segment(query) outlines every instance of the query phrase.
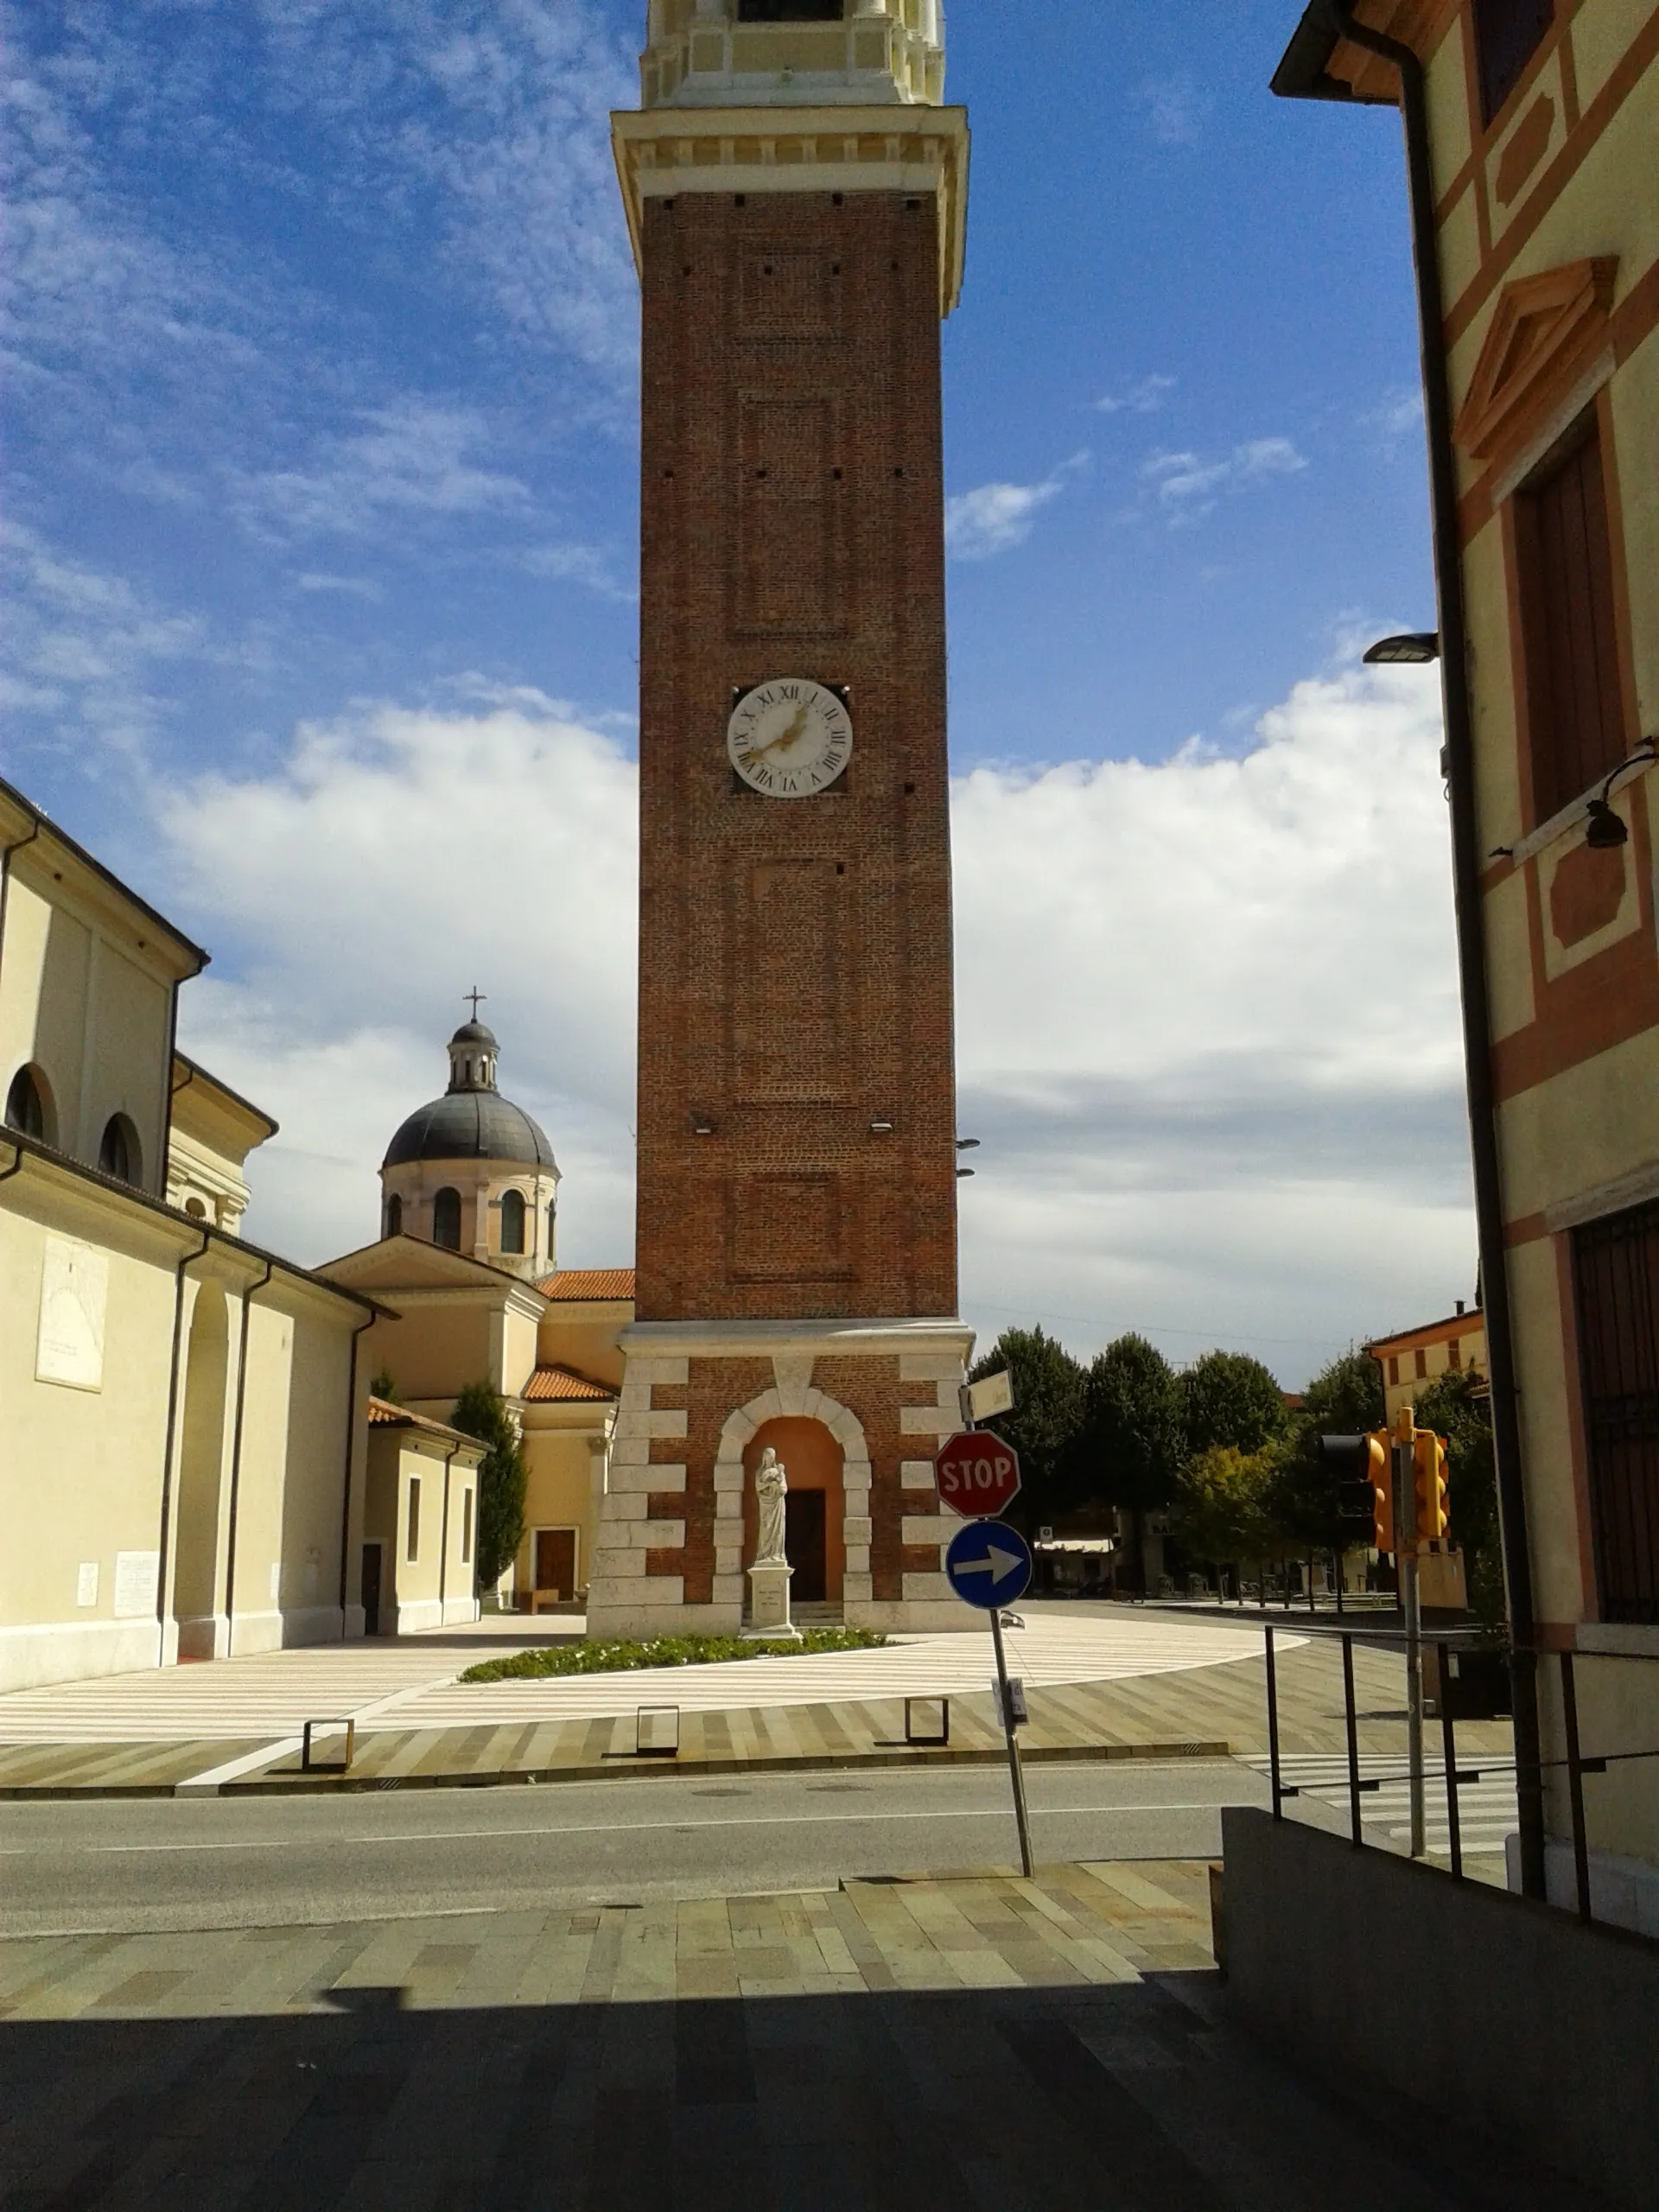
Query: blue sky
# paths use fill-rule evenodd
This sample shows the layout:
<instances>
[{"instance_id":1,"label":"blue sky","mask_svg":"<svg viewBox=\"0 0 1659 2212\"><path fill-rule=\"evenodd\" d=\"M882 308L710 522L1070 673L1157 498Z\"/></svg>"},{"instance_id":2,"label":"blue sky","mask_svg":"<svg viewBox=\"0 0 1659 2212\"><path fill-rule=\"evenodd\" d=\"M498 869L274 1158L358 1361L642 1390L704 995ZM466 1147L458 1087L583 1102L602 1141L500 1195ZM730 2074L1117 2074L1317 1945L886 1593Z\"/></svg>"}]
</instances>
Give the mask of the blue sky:
<instances>
[{"instance_id":1,"label":"blue sky","mask_svg":"<svg viewBox=\"0 0 1659 2212\"><path fill-rule=\"evenodd\" d=\"M285 1122L256 1173L256 1230L315 1258L370 1233L378 1152L391 1122L435 1089L460 991L489 988L509 1087L548 1120L566 1169L567 1258L613 1261L628 1240L637 298L606 140L607 109L632 103L644 0L125 0L120 4L6 10L13 230L8 251L3 771L216 951L187 1005L185 1038ZM945 333L953 723L960 847L1002 880L961 928L963 1106L988 1138L964 1205L964 1299L984 1328L1039 1310L1085 1351L1118 1327L1156 1323L1173 1354L1246 1338L1289 1377L1345 1340L1467 1294L1469 1253L1433 687L1356 670L1356 640L1431 615L1423 461L1396 120L1274 101L1265 86L1298 12L1293 3L953 0L948 84L975 129L967 289ZM1048 804L1094 826L1054 883ZM1387 1223L1391 1257L1356 1276L1349 1243ZM1048 1030L997 1016L1012 995L1052 1008Z\"/></svg>"}]
</instances>

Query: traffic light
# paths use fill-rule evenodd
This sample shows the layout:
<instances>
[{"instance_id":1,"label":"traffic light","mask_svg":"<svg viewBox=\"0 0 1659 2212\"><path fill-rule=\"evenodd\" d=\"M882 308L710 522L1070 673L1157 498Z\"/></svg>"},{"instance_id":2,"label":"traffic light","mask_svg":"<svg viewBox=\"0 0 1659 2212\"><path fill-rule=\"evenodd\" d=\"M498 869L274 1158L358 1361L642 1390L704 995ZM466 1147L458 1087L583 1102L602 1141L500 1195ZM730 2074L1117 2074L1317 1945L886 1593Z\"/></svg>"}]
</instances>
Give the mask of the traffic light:
<instances>
[{"instance_id":1,"label":"traffic light","mask_svg":"<svg viewBox=\"0 0 1659 2212\"><path fill-rule=\"evenodd\" d=\"M1380 1552L1392 1553L1395 1548L1389 1441L1386 1431L1361 1435L1321 1435L1317 1441L1320 1461L1336 1478L1338 1520L1346 1544L1368 1544Z\"/></svg>"},{"instance_id":2,"label":"traffic light","mask_svg":"<svg viewBox=\"0 0 1659 2212\"><path fill-rule=\"evenodd\" d=\"M1446 1440L1428 1430L1417 1430L1412 1441L1417 1538L1421 1541L1441 1541L1446 1537L1449 1529Z\"/></svg>"}]
</instances>

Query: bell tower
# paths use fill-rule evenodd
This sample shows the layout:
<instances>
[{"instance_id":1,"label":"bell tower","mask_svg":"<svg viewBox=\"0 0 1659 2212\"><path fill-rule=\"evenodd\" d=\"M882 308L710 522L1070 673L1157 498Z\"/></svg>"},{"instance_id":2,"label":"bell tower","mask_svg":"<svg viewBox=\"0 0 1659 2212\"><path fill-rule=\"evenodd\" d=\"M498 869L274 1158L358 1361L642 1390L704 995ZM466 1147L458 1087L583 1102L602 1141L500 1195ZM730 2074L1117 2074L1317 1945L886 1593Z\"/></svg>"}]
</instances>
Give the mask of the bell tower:
<instances>
[{"instance_id":1,"label":"bell tower","mask_svg":"<svg viewBox=\"0 0 1659 2212\"><path fill-rule=\"evenodd\" d=\"M827 1473L824 1605L849 1620L895 1627L957 1614L938 1571L942 1523L928 1465L939 1433L952 1427L969 1338L956 1317L956 1179L939 329L961 287L968 156L966 115L945 105L939 0L652 0L640 108L613 117L614 152L642 288L641 869L637 1302L588 1610L597 1630L737 1625L753 1543L750 1447L768 1421L808 1425L779 1456Z\"/></svg>"}]
</instances>

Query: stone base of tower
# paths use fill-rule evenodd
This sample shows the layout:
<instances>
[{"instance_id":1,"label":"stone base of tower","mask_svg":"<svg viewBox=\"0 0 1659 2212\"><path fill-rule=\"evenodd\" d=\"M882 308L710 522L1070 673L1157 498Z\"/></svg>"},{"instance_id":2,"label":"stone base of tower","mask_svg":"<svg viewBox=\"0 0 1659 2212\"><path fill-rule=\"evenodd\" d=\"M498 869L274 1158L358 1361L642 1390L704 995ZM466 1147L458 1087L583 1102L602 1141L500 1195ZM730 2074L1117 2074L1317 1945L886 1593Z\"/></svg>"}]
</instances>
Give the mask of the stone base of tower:
<instances>
[{"instance_id":1,"label":"stone base of tower","mask_svg":"<svg viewBox=\"0 0 1659 2212\"><path fill-rule=\"evenodd\" d=\"M792 1496L791 1551L796 1613L891 1631L969 1628L978 1618L950 1593L941 1556L960 1520L938 1502L931 1461L941 1439L955 1431L973 1332L957 1319L636 1324L621 1332L626 1365L587 1597L589 1637L735 1632L746 1624L747 1577L756 1537L753 1467L769 1442L785 1464Z\"/></svg>"}]
</instances>

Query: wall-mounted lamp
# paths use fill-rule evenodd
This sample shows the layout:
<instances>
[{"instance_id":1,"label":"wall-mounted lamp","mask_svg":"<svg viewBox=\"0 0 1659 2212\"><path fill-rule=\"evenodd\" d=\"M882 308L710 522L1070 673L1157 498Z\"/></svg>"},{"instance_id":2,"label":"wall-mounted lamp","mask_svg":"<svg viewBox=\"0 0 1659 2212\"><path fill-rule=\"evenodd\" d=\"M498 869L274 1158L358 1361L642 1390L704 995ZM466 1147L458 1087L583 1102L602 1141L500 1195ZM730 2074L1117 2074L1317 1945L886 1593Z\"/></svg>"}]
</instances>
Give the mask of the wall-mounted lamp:
<instances>
[{"instance_id":1,"label":"wall-mounted lamp","mask_svg":"<svg viewBox=\"0 0 1659 2212\"><path fill-rule=\"evenodd\" d=\"M709 1116L693 1109L690 1117L691 1133L700 1136L709 1136L716 1133L716 1124Z\"/></svg>"},{"instance_id":2,"label":"wall-mounted lamp","mask_svg":"<svg viewBox=\"0 0 1659 2212\"><path fill-rule=\"evenodd\" d=\"M956 1149L959 1152L979 1148L982 1141L972 1138L960 1138L956 1139Z\"/></svg>"},{"instance_id":3,"label":"wall-mounted lamp","mask_svg":"<svg viewBox=\"0 0 1659 2212\"><path fill-rule=\"evenodd\" d=\"M871 1134L884 1135L894 1133L895 1125L892 1121L877 1119L870 1122L868 1126Z\"/></svg>"},{"instance_id":4,"label":"wall-mounted lamp","mask_svg":"<svg viewBox=\"0 0 1659 2212\"><path fill-rule=\"evenodd\" d=\"M1595 850L1617 849L1628 843L1629 831L1626 823L1611 804L1611 789L1618 777L1631 767L1659 759L1659 738L1649 737L1607 776L1599 795L1587 801L1586 844Z\"/></svg>"},{"instance_id":5,"label":"wall-mounted lamp","mask_svg":"<svg viewBox=\"0 0 1659 2212\"><path fill-rule=\"evenodd\" d=\"M1364 664L1422 664L1433 662L1440 657L1440 638L1438 632L1409 632L1393 635L1376 641L1362 655Z\"/></svg>"},{"instance_id":6,"label":"wall-mounted lamp","mask_svg":"<svg viewBox=\"0 0 1659 2212\"><path fill-rule=\"evenodd\" d=\"M957 1178L960 1179L973 1177L976 1172L973 1168L958 1166L955 1171Z\"/></svg>"}]
</instances>

